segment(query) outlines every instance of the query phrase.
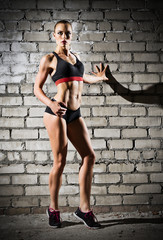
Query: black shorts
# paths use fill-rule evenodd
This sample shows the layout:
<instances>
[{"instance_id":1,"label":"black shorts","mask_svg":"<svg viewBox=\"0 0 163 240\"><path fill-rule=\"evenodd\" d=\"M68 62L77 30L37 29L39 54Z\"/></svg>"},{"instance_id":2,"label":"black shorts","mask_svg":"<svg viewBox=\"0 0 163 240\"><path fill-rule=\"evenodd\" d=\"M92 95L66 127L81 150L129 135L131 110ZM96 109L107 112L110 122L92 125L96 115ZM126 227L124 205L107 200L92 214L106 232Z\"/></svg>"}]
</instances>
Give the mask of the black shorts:
<instances>
[{"instance_id":1,"label":"black shorts","mask_svg":"<svg viewBox=\"0 0 163 240\"><path fill-rule=\"evenodd\" d=\"M80 107L76 110L72 110L68 108L65 109L67 109L66 114L61 117L64 119L65 119L67 124L79 118L80 117L81 117ZM56 116L56 114L54 114L50 107L47 106L45 110L45 112L46 112L48 113ZM57 101L53 98L50 100L55 101ZM66 107L64 106L60 105L63 107Z\"/></svg>"}]
</instances>

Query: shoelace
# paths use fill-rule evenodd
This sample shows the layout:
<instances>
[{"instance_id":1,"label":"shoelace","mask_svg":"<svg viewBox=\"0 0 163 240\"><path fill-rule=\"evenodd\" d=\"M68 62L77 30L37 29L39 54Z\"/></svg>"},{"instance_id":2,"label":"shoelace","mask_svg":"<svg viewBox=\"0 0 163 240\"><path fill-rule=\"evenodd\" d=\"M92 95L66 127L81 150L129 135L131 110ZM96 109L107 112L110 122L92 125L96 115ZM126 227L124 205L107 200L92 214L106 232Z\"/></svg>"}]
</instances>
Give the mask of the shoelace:
<instances>
[{"instance_id":1,"label":"shoelace","mask_svg":"<svg viewBox=\"0 0 163 240\"><path fill-rule=\"evenodd\" d=\"M50 218L53 217L55 217L55 219L58 223L60 219L59 212L52 211L54 212L50 212Z\"/></svg>"},{"instance_id":2,"label":"shoelace","mask_svg":"<svg viewBox=\"0 0 163 240\"><path fill-rule=\"evenodd\" d=\"M94 220L95 218L97 222L97 219L93 213L92 211L89 212L84 215L86 218L92 218Z\"/></svg>"}]
</instances>

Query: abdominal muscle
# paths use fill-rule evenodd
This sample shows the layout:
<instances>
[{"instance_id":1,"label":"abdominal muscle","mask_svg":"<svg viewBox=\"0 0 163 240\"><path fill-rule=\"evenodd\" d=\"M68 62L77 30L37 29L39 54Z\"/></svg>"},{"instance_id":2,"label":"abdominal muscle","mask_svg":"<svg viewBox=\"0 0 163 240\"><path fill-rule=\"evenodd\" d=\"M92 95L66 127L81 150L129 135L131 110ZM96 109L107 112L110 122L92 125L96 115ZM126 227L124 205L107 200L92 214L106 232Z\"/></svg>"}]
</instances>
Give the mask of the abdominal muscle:
<instances>
[{"instance_id":1,"label":"abdominal muscle","mask_svg":"<svg viewBox=\"0 0 163 240\"><path fill-rule=\"evenodd\" d=\"M81 81L71 81L69 82L64 82L57 85L57 93L54 97L54 98L56 101L65 103L66 107L72 110L76 110L80 107L81 103L81 98L83 86L83 82Z\"/></svg>"}]
</instances>

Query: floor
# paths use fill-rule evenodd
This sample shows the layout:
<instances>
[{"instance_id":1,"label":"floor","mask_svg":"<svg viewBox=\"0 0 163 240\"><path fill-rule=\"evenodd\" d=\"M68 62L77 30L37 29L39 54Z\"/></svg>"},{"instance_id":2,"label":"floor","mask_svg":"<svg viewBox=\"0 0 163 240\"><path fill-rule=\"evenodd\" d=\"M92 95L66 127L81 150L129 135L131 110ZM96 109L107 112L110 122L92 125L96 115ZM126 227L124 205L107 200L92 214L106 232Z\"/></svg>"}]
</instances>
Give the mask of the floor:
<instances>
[{"instance_id":1,"label":"floor","mask_svg":"<svg viewBox=\"0 0 163 240\"><path fill-rule=\"evenodd\" d=\"M62 227L59 229L54 229L48 225L48 220L46 214L28 215L6 216L0 216L0 239L5 240L63 240L70 240L74 239L79 240L83 239L94 240L100 239L105 240L115 240L119 239L126 240L132 239L133 240L163 240L163 217L162 213L157 215L153 215L152 213L140 213L134 212L132 213L115 213L96 215L98 221L102 224L102 228L98 230L91 230L86 227L74 217L72 213L65 213L61 214L62 220Z\"/></svg>"}]
</instances>

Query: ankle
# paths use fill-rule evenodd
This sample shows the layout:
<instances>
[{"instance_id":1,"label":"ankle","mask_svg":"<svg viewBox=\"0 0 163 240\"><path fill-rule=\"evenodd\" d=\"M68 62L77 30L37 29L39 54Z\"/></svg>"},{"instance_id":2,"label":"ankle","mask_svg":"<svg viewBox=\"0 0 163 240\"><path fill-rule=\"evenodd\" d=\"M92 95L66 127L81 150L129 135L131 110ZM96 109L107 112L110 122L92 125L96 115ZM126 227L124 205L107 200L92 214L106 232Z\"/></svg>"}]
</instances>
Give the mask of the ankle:
<instances>
[{"instance_id":1,"label":"ankle","mask_svg":"<svg viewBox=\"0 0 163 240\"><path fill-rule=\"evenodd\" d=\"M84 213L90 212L92 210L90 208L86 207L79 207L80 211Z\"/></svg>"},{"instance_id":2,"label":"ankle","mask_svg":"<svg viewBox=\"0 0 163 240\"><path fill-rule=\"evenodd\" d=\"M49 206L49 210L54 211L59 211L58 207L56 207L50 204Z\"/></svg>"}]
</instances>

